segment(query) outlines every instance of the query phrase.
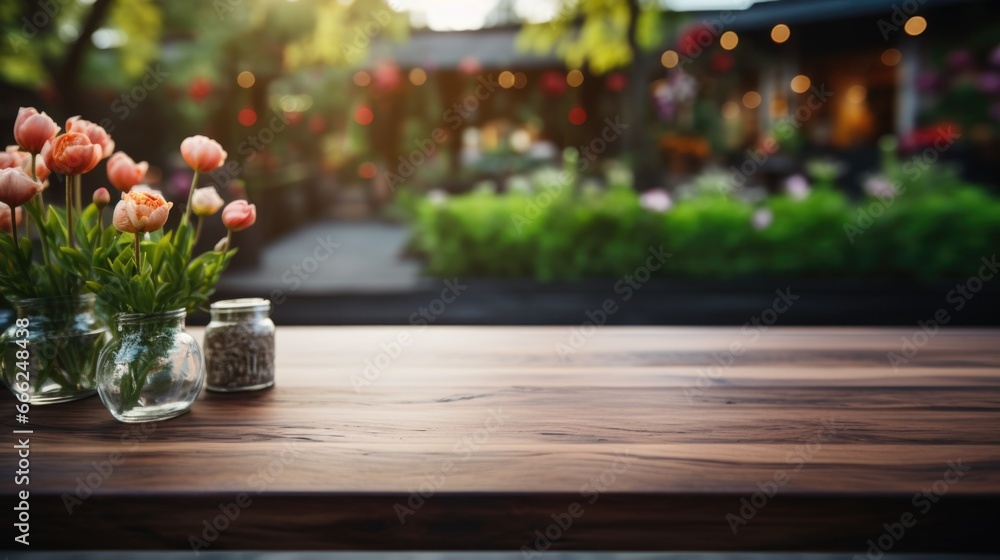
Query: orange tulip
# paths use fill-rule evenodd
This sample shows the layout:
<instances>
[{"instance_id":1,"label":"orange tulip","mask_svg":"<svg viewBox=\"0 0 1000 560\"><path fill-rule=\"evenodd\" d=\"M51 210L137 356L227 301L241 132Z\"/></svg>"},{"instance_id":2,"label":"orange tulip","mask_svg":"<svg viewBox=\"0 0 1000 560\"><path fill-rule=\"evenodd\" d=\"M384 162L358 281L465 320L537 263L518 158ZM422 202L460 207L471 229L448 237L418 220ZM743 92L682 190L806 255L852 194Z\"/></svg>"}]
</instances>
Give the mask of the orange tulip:
<instances>
[{"instance_id":1,"label":"orange tulip","mask_svg":"<svg viewBox=\"0 0 1000 560\"><path fill-rule=\"evenodd\" d=\"M143 162L137 163L131 158L123 152L119 151L112 155L108 161L106 166L108 179L115 188L123 192L128 192L136 185L142 182L148 170L148 162Z\"/></svg>"},{"instance_id":2,"label":"orange tulip","mask_svg":"<svg viewBox=\"0 0 1000 560\"><path fill-rule=\"evenodd\" d=\"M122 194L122 199L117 205L114 211L113 222L116 229L122 232L135 233L144 233L158 230L166 223L172 203L166 201L161 195L147 192L127 192Z\"/></svg>"},{"instance_id":3,"label":"orange tulip","mask_svg":"<svg viewBox=\"0 0 1000 560\"><path fill-rule=\"evenodd\" d=\"M186 163L193 169L199 172L210 172L220 167L224 164L228 154L218 142L202 135L196 135L185 139L180 146L182 156Z\"/></svg>"},{"instance_id":4,"label":"orange tulip","mask_svg":"<svg viewBox=\"0 0 1000 560\"><path fill-rule=\"evenodd\" d=\"M20 107L15 123L14 130L15 140L20 147L27 152L36 154L40 152L47 141L52 139L58 134L60 127L49 117L44 112L40 113L33 107Z\"/></svg>"},{"instance_id":5,"label":"orange tulip","mask_svg":"<svg viewBox=\"0 0 1000 560\"><path fill-rule=\"evenodd\" d=\"M0 202L12 207L18 207L30 201L41 189L40 185L34 181L26 174L21 167L14 168L0 169Z\"/></svg>"},{"instance_id":6,"label":"orange tulip","mask_svg":"<svg viewBox=\"0 0 1000 560\"><path fill-rule=\"evenodd\" d=\"M68 175L80 175L90 171L100 162L102 155L101 145L93 144L87 135L80 133L68 132L45 143L41 153L45 165L49 170Z\"/></svg>"},{"instance_id":7,"label":"orange tulip","mask_svg":"<svg viewBox=\"0 0 1000 560\"><path fill-rule=\"evenodd\" d=\"M256 219L256 210L255 205L249 204L244 200L236 200L227 205L222 213L222 222L231 232L237 232L248 228L254 224Z\"/></svg>"},{"instance_id":8,"label":"orange tulip","mask_svg":"<svg viewBox=\"0 0 1000 560\"><path fill-rule=\"evenodd\" d=\"M90 121L82 119L78 116L70 117L66 122L66 133L73 132L85 134L89 138L92 143L100 146L102 151L101 159L111 156L114 151L115 143L111 138L104 128Z\"/></svg>"}]
</instances>

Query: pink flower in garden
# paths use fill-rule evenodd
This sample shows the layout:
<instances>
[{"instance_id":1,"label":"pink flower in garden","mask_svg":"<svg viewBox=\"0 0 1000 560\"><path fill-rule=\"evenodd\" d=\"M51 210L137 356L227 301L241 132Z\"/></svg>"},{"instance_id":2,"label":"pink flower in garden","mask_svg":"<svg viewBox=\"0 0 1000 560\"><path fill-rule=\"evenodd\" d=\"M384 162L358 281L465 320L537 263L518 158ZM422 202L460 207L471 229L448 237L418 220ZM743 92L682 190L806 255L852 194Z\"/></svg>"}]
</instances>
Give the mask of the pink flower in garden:
<instances>
[{"instance_id":1,"label":"pink flower in garden","mask_svg":"<svg viewBox=\"0 0 1000 560\"><path fill-rule=\"evenodd\" d=\"M142 182L148 170L148 162L143 162L137 163L124 152L119 151L112 155L108 161L106 167L108 179L117 190L124 192L128 192L136 185Z\"/></svg>"},{"instance_id":2,"label":"pink flower in garden","mask_svg":"<svg viewBox=\"0 0 1000 560\"><path fill-rule=\"evenodd\" d=\"M228 155L218 142L202 135L196 135L185 139L180 146L182 156L186 163L193 169L199 172L210 172L222 166Z\"/></svg>"},{"instance_id":3,"label":"pink flower in garden","mask_svg":"<svg viewBox=\"0 0 1000 560\"><path fill-rule=\"evenodd\" d=\"M667 191L663 189L652 189L645 192L640 195L639 202L640 206L651 212L660 213L666 213L672 206L672 201Z\"/></svg>"},{"instance_id":4,"label":"pink flower in garden","mask_svg":"<svg viewBox=\"0 0 1000 560\"><path fill-rule=\"evenodd\" d=\"M863 189L868 195L880 198L892 198L898 193L896 186L891 182L885 178L880 176L874 176L866 180L863 185Z\"/></svg>"},{"instance_id":5,"label":"pink flower in garden","mask_svg":"<svg viewBox=\"0 0 1000 560\"><path fill-rule=\"evenodd\" d=\"M122 193L122 199L117 205L114 211L113 221L115 228L122 232L135 233L144 233L158 230L166 223L172 203L166 201L161 195L144 192L137 192L133 191Z\"/></svg>"},{"instance_id":6,"label":"pink flower in garden","mask_svg":"<svg viewBox=\"0 0 1000 560\"><path fill-rule=\"evenodd\" d=\"M100 145L93 144L86 134L68 132L45 143L40 154L48 169L66 175L80 175L90 171L100 162L102 155L102 149Z\"/></svg>"},{"instance_id":7,"label":"pink flower in garden","mask_svg":"<svg viewBox=\"0 0 1000 560\"><path fill-rule=\"evenodd\" d=\"M256 219L256 210L255 205L251 204L244 200L236 200L227 205L222 213L222 222L231 232L237 232L245 229L253 225Z\"/></svg>"},{"instance_id":8,"label":"pink flower in garden","mask_svg":"<svg viewBox=\"0 0 1000 560\"><path fill-rule=\"evenodd\" d=\"M785 183L785 191L790 197L796 200L802 200L809 196L810 188L808 181L803 175L797 174L788 178Z\"/></svg>"},{"instance_id":9,"label":"pink flower in garden","mask_svg":"<svg viewBox=\"0 0 1000 560\"><path fill-rule=\"evenodd\" d=\"M98 208L102 209L107 206L110 202L110 194L107 188L101 187L96 190L93 194L92 201Z\"/></svg>"},{"instance_id":10,"label":"pink flower in garden","mask_svg":"<svg viewBox=\"0 0 1000 560\"><path fill-rule=\"evenodd\" d=\"M751 223L755 230L763 230L769 227L773 221L773 214L771 210L766 208L760 208L752 215Z\"/></svg>"},{"instance_id":11,"label":"pink flower in garden","mask_svg":"<svg viewBox=\"0 0 1000 560\"><path fill-rule=\"evenodd\" d=\"M41 191L41 186L27 175L21 167L0 169L0 202L12 207L18 207L30 201L37 193Z\"/></svg>"},{"instance_id":12,"label":"pink flower in garden","mask_svg":"<svg viewBox=\"0 0 1000 560\"><path fill-rule=\"evenodd\" d=\"M105 129L93 122L82 119L78 116L70 117L66 122L66 133L73 132L85 134L89 138L92 143L100 146L102 151L101 159L110 157L114 151L115 143Z\"/></svg>"},{"instance_id":13,"label":"pink flower in garden","mask_svg":"<svg viewBox=\"0 0 1000 560\"><path fill-rule=\"evenodd\" d=\"M15 123L14 130L14 137L17 144L25 151L36 154L40 152L47 141L52 140L58 133L60 128L45 112L39 113L34 107L20 107Z\"/></svg>"}]
</instances>

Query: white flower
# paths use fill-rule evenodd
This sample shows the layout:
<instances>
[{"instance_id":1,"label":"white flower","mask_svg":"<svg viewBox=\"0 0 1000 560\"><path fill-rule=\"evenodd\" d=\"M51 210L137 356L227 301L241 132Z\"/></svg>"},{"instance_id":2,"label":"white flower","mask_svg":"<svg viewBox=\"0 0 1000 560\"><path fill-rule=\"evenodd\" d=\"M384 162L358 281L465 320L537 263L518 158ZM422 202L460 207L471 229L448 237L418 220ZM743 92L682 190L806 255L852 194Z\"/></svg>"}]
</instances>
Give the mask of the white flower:
<instances>
[{"instance_id":1,"label":"white flower","mask_svg":"<svg viewBox=\"0 0 1000 560\"><path fill-rule=\"evenodd\" d=\"M661 213L667 212L672 206L672 201L668 193L663 189L652 189L645 192L640 196L639 201L640 206L652 212Z\"/></svg>"},{"instance_id":2,"label":"white flower","mask_svg":"<svg viewBox=\"0 0 1000 560\"><path fill-rule=\"evenodd\" d=\"M757 210L753 215L751 221L753 228L759 231L769 227L773 221L773 213L768 208L763 208Z\"/></svg>"}]
</instances>

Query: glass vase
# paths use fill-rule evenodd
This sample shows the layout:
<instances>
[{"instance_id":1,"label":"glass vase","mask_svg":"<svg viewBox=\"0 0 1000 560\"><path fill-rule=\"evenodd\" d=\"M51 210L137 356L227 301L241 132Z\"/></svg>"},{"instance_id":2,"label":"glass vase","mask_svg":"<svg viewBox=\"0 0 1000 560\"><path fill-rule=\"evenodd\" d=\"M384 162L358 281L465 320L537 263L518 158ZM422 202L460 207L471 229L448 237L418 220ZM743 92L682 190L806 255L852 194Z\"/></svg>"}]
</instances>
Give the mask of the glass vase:
<instances>
[{"instance_id":1,"label":"glass vase","mask_svg":"<svg viewBox=\"0 0 1000 560\"><path fill-rule=\"evenodd\" d=\"M20 299L13 302L17 320L0 336L1 364L4 382L15 394L27 392L32 404L47 404L71 401L93 395L96 391L96 366L100 352L111 337L108 327L94 312L95 297L93 293L84 295Z\"/></svg>"},{"instance_id":2,"label":"glass vase","mask_svg":"<svg viewBox=\"0 0 1000 560\"><path fill-rule=\"evenodd\" d=\"M97 372L98 390L103 403L117 420L128 423L151 422L175 417L189 410L204 385L205 373L203 353L196 340L185 331L186 310L179 309L166 312L146 314L119 314L116 318L117 337L101 352Z\"/></svg>"}]
</instances>

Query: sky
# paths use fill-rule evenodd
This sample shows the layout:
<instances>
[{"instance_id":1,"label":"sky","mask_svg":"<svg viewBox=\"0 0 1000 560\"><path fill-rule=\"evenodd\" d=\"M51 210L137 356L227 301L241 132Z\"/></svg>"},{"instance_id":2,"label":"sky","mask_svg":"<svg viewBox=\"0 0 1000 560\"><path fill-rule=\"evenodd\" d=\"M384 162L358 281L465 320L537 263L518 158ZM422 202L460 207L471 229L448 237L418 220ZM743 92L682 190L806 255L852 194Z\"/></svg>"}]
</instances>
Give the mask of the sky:
<instances>
[{"instance_id":1,"label":"sky","mask_svg":"<svg viewBox=\"0 0 1000 560\"><path fill-rule=\"evenodd\" d=\"M425 21L428 27L435 30L454 30L477 29L483 26L488 16L500 0L388 0L396 10L415 12L415 21ZM753 4L755 0L661 0L667 9L679 11L733 9L744 9ZM554 15L561 0L513 0L516 12L529 22L545 21Z\"/></svg>"}]
</instances>

